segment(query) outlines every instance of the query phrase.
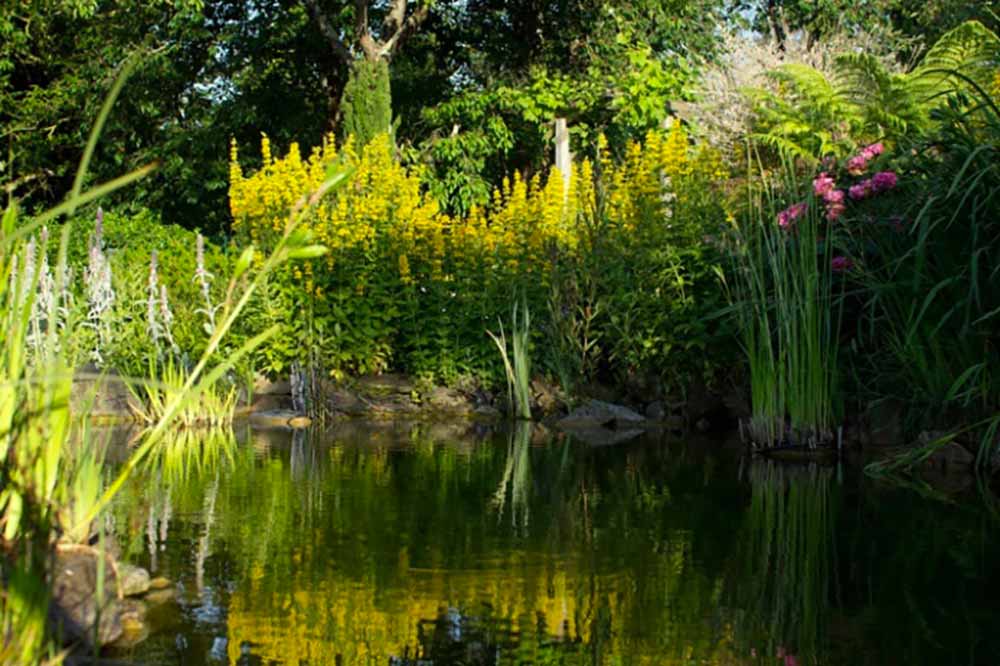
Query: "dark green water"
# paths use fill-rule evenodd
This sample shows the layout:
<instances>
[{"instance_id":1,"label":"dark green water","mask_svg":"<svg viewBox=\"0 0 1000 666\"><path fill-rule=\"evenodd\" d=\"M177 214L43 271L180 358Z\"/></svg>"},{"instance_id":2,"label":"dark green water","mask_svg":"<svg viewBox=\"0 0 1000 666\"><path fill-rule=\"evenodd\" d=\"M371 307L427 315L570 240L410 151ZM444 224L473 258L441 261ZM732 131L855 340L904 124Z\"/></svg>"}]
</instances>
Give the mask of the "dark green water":
<instances>
[{"instance_id":1,"label":"dark green water","mask_svg":"<svg viewBox=\"0 0 1000 666\"><path fill-rule=\"evenodd\" d=\"M176 596L149 609L150 637L136 646L107 656L137 664L609 664L779 664L889 665L1000 664L1000 543L996 521L980 500L944 502L835 468L785 467L742 459L738 449L711 442L644 439L616 447L596 448L528 429L478 434L463 426L370 427L357 425L329 433L256 433L214 438L202 456L179 444L129 484L114 510L114 527L128 558L177 583Z\"/></svg>"}]
</instances>

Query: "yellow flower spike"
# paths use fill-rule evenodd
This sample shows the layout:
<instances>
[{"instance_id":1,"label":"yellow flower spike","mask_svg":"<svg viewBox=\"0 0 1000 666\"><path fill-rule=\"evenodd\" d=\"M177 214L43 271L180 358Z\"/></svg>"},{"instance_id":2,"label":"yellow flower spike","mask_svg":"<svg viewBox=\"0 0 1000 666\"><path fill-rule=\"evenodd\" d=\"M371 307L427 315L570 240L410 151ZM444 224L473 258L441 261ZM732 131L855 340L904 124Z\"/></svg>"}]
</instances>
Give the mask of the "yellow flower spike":
<instances>
[{"instance_id":1,"label":"yellow flower spike","mask_svg":"<svg viewBox=\"0 0 1000 666\"><path fill-rule=\"evenodd\" d=\"M537 173L527 180L517 171L491 192L491 202L485 209L474 205L465 217L454 218L444 213L422 187L418 170L405 168L395 160L389 139L381 136L357 154L349 142L339 150L330 136L303 161L299 145L291 144L285 157L274 157L267 145L269 163L248 177L239 170L235 145L231 145L229 201L234 231L246 234L264 247L285 229L289 207L324 181L328 163L337 159L355 168L347 183L312 211L304 224L329 251L323 259L296 266L297 273L285 273L310 294L320 297L324 289L349 287L363 295L380 261L398 264L398 282L411 285L416 275L443 281L479 276L501 281L518 272L544 286L550 281L549 253L577 253L590 237L588 221L597 203L596 161L583 160L572 167L567 188L560 172ZM662 202L661 174L669 170L679 174L692 167L698 176L718 173L722 164L709 150L689 151L683 130L668 133L649 133L644 143L634 142L627 146L621 163L612 162L605 140L600 139L600 186L606 194L607 214L613 229L634 230L645 210ZM360 276L357 285L346 281L350 275Z\"/></svg>"},{"instance_id":2,"label":"yellow flower spike","mask_svg":"<svg viewBox=\"0 0 1000 666\"><path fill-rule=\"evenodd\" d=\"M675 123L667 137L664 159L664 168L668 175L673 177L686 175L689 171L688 148L688 140L686 131L680 123Z\"/></svg>"},{"instance_id":3,"label":"yellow flower spike","mask_svg":"<svg viewBox=\"0 0 1000 666\"><path fill-rule=\"evenodd\" d=\"M272 163L272 158L270 140L266 133L261 133L261 146L262 162L265 168Z\"/></svg>"}]
</instances>

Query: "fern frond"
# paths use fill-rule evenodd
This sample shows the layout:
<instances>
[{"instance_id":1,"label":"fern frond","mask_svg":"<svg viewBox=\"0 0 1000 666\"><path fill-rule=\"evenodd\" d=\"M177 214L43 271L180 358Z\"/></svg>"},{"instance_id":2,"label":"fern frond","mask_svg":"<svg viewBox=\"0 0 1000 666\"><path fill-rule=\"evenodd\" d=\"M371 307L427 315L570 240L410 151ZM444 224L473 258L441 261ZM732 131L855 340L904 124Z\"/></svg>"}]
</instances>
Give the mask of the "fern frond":
<instances>
[{"instance_id":1,"label":"fern frond","mask_svg":"<svg viewBox=\"0 0 1000 666\"><path fill-rule=\"evenodd\" d=\"M863 133L873 138L896 138L912 130L926 125L927 113L917 102L907 85L905 77L891 73L883 63L869 54L858 53L840 55L836 61L837 74L843 95L851 101L863 117Z\"/></svg>"},{"instance_id":2,"label":"fern frond","mask_svg":"<svg viewBox=\"0 0 1000 666\"><path fill-rule=\"evenodd\" d=\"M839 89L820 71L808 65L797 63L789 63L778 68L770 73L773 78L789 87L791 92L796 95L816 109L827 115L836 113L842 110L846 102Z\"/></svg>"},{"instance_id":3,"label":"fern frond","mask_svg":"<svg viewBox=\"0 0 1000 666\"><path fill-rule=\"evenodd\" d=\"M911 88L922 101L929 101L966 88L966 83L956 74L960 73L980 85L988 85L996 69L1000 64L1000 38L978 21L967 21L943 35L928 52L920 64L908 77Z\"/></svg>"},{"instance_id":4,"label":"fern frond","mask_svg":"<svg viewBox=\"0 0 1000 666\"><path fill-rule=\"evenodd\" d=\"M791 138L772 133L765 133L755 133L750 136L752 140L773 150L780 155L786 158L801 160L809 164L817 164L818 160L811 150L804 147Z\"/></svg>"}]
</instances>

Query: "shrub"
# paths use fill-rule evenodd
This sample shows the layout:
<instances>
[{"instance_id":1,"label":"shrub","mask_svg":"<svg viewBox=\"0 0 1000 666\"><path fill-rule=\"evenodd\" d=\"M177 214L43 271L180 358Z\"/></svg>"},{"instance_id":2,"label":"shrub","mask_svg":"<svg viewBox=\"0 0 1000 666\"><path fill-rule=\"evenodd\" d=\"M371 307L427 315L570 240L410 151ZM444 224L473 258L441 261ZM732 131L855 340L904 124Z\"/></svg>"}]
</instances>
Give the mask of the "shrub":
<instances>
[{"instance_id":1,"label":"shrub","mask_svg":"<svg viewBox=\"0 0 1000 666\"><path fill-rule=\"evenodd\" d=\"M393 158L388 137L381 136L357 153L349 143L340 149L330 140L305 159L294 143L285 157L276 160L267 137L262 138L263 169L245 177L233 147L230 198L236 234L267 247L290 206L322 176L328 163L342 163L353 170L347 186L305 221L312 234L332 250L326 258L283 273L269 287L268 297L255 304L256 326L277 321L283 328L280 346L272 346L259 361L268 372L284 372L293 362L318 360L335 375L393 369L451 379L466 373L498 381L504 376L485 331L513 309L515 294L523 294L530 311L553 313L547 330L569 331L563 306L546 307L550 294L577 288L568 283L594 280L598 302L629 308L628 319L601 317L603 347L593 350L609 366L625 367L671 359L679 352L706 348L706 339L696 320L706 311L705 297L714 278L710 250L703 239L721 225L725 213L712 183L723 174L717 155L706 150L694 155L682 127L669 134L651 133L644 144L631 143L622 162L614 162L604 149L597 164L582 160L565 181L558 171L526 181L517 173L493 193L489 207L474 207L464 216L447 215L422 188L419 170L404 168Z\"/></svg>"},{"instance_id":2,"label":"shrub","mask_svg":"<svg viewBox=\"0 0 1000 666\"><path fill-rule=\"evenodd\" d=\"M197 233L174 225L165 225L147 209L135 213L113 212L103 213L99 233L95 214L81 215L72 221L72 233L67 251L70 275L80 279L73 280L78 302L82 305L87 300L85 292L93 286L88 267L95 240L106 263L114 296L106 314L106 325L112 334L97 359L92 352L98 347L93 327L82 327L74 338L76 362L99 361L100 365L116 369L130 375L141 376L147 372L150 355L156 356L155 341L151 339L147 312L150 264L155 253L158 284L165 287L173 321L169 333L182 358L190 359L199 357L207 342L205 302L201 284L197 279ZM221 248L213 243L204 243L204 263L208 273L221 276L228 274L228 260ZM212 299L217 303L223 298L219 287L210 286Z\"/></svg>"},{"instance_id":3,"label":"shrub","mask_svg":"<svg viewBox=\"0 0 1000 666\"><path fill-rule=\"evenodd\" d=\"M984 93L971 94L960 92L951 96L946 106L935 115L941 129L922 140L914 142L892 160L899 175L898 186L883 196L859 201L848 221L857 266L854 275L863 296L858 306L865 315L856 332L854 361L859 395L864 401L897 398L907 405L912 428L946 429L957 423L968 425L995 414L1000 401L1000 339L997 335L1000 312L1000 230L996 222L1000 217L1000 116L998 98ZM996 442L983 442L983 461Z\"/></svg>"}]
</instances>

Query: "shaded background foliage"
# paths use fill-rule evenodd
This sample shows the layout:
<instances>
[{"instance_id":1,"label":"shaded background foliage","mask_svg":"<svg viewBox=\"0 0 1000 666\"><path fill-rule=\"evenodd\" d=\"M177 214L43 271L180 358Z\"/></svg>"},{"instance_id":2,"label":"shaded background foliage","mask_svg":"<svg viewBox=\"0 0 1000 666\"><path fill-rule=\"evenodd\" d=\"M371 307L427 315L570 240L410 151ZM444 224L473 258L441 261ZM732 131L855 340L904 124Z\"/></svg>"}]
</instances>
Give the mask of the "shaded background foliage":
<instances>
[{"instance_id":1,"label":"shaded background foliage","mask_svg":"<svg viewBox=\"0 0 1000 666\"><path fill-rule=\"evenodd\" d=\"M39 0L0 8L0 121L4 143L3 173L20 175L7 190L37 206L54 201L69 183L68 167L80 152L98 100L126 56L137 52L142 62L118 104L91 173L96 181L155 159L162 163L157 175L129 194L127 203L152 207L167 221L218 232L225 229L225 146L230 136L247 145L265 131L281 146L295 139L314 146L339 116L339 99L349 76L346 65L328 46L304 3L290 0L224 0L169 2ZM625 1L596 3L484 0L470 3L436 2L424 23L392 60L394 114L400 121L400 138L446 177L457 169L445 158L430 159L438 142L458 123L462 129L463 150L477 164L499 152L511 158L506 169L537 167L544 157L544 126L557 111L600 130L617 121L604 110L608 99L620 99L630 114L637 105L644 121L625 123L640 130L664 115L664 100L680 93L693 61L710 53L714 21L721 16L722 4L713 0L686 2ZM656 61L661 78L648 101L634 98L647 90L616 91L611 77L631 68L641 75ZM354 20L352 2L317 3L334 29L349 35ZM474 109L500 115L508 133L522 137L519 144L482 145L497 138ZM460 93L471 100L435 113L436 106ZM493 184L504 169L494 159L485 177ZM373 3L373 22L378 23L383 3Z\"/></svg>"},{"instance_id":2,"label":"shaded background foliage","mask_svg":"<svg viewBox=\"0 0 1000 666\"><path fill-rule=\"evenodd\" d=\"M36 0L0 7L0 130L6 149L0 163L8 192L37 205L53 202L68 186L68 167L80 152L99 97L126 56L138 52L143 62L119 102L92 170L95 181L157 159L160 172L119 202L154 208L166 221L217 233L225 231L225 143L232 137L247 146L265 131L280 146L295 140L315 146L340 117L340 99L349 74L342 54L334 53L302 0L197 0L141 2L134 0ZM391 61L393 111L404 156L428 165L431 190L453 210L460 211L483 201L492 186L513 170L537 170L544 164L551 117L567 115L583 150L600 130L617 146L654 126L668 113L671 101L687 99L699 67L717 55L719 26L748 23L761 31L806 29L811 40L837 29L862 28L907 40L914 48L967 18L980 18L988 27L997 25L996 2L881 0L863 3L768 0L474 0L467 2L439 0ZM316 5L353 54L354 3L317 0ZM380 25L388 5L377 1L370 8L372 26Z\"/></svg>"}]
</instances>

